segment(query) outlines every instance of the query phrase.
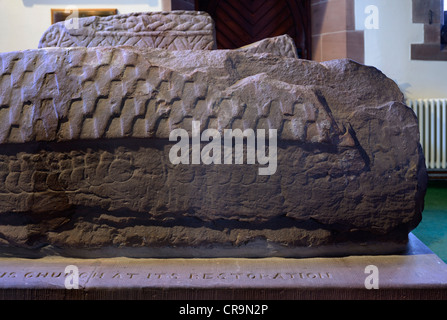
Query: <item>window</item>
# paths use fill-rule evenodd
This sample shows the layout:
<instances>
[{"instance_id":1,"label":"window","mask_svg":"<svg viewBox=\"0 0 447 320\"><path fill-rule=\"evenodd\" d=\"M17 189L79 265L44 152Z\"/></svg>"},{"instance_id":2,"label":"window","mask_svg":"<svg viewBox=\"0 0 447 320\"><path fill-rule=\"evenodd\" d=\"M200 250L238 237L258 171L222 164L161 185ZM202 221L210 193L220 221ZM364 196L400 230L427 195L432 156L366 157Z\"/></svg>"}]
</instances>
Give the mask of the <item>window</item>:
<instances>
[{"instance_id":1,"label":"window","mask_svg":"<svg viewBox=\"0 0 447 320\"><path fill-rule=\"evenodd\" d=\"M424 41L425 42L411 45L411 60L447 61L447 42L443 44L446 39L444 39L447 32L444 22L445 10L447 6L447 1L439 0L412 0L413 12L413 23L418 23L423 24L424 30Z\"/></svg>"}]
</instances>

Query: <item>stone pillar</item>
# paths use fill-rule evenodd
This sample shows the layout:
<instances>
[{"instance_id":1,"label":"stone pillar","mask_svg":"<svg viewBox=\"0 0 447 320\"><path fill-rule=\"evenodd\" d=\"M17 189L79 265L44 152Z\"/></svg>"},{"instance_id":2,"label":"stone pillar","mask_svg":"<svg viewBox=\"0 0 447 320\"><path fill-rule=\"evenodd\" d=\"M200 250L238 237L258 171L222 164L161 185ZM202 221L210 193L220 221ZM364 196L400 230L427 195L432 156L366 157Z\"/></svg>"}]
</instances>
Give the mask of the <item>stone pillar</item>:
<instances>
[{"instance_id":1,"label":"stone pillar","mask_svg":"<svg viewBox=\"0 0 447 320\"><path fill-rule=\"evenodd\" d=\"M321 61L325 61L334 59L349 58L354 60L360 63L364 63L364 38L363 31L355 31L355 21L354 0L312 0L311 5L312 37L312 60Z\"/></svg>"}]
</instances>

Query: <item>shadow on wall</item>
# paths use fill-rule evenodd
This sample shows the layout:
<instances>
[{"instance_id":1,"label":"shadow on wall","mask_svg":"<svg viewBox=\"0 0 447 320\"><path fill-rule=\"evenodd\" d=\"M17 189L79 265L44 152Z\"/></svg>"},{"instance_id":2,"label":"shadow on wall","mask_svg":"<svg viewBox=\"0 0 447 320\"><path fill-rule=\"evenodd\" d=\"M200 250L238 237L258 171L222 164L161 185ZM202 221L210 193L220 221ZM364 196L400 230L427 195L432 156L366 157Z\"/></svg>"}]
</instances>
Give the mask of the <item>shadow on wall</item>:
<instances>
[{"instance_id":1,"label":"shadow on wall","mask_svg":"<svg viewBox=\"0 0 447 320\"><path fill-rule=\"evenodd\" d=\"M311 22L312 24L312 36L316 35L320 35L323 33L322 29L324 20L325 20L328 3L326 2L321 2L323 3L312 4L311 12L312 18Z\"/></svg>"},{"instance_id":2,"label":"shadow on wall","mask_svg":"<svg viewBox=\"0 0 447 320\"><path fill-rule=\"evenodd\" d=\"M396 80L394 80L398 85L400 89L404 95L404 96L406 100L408 96L411 95L411 91L408 89L412 88L412 85L409 83L408 82L399 84L398 83Z\"/></svg>"}]
</instances>

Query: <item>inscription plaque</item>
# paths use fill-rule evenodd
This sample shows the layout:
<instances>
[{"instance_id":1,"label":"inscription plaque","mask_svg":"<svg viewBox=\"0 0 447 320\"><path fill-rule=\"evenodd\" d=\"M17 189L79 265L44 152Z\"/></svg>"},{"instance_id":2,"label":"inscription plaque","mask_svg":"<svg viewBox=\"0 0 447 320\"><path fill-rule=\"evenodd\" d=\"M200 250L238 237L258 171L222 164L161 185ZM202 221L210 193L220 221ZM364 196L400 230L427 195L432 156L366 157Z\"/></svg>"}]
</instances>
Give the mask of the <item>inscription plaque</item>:
<instances>
[{"instance_id":1,"label":"inscription plaque","mask_svg":"<svg viewBox=\"0 0 447 320\"><path fill-rule=\"evenodd\" d=\"M412 234L406 254L402 255L376 256L352 256L336 258L311 258L301 259L279 258L247 259L224 258L210 259L142 259L120 258L82 259L51 257L36 259L0 258L0 298L29 298L42 297L50 299L65 299L74 297L78 299L110 298L129 299L256 299L262 298L271 299L321 298L339 299L373 297L400 299L405 298L447 298L447 266ZM73 277L72 268L66 273L66 266L76 267L78 274L78 288L66 288L66 280ZM367 271L369 266L374 266L378 272L375 287L368 286L370 275Z\"/></svg>"}]
</instances>

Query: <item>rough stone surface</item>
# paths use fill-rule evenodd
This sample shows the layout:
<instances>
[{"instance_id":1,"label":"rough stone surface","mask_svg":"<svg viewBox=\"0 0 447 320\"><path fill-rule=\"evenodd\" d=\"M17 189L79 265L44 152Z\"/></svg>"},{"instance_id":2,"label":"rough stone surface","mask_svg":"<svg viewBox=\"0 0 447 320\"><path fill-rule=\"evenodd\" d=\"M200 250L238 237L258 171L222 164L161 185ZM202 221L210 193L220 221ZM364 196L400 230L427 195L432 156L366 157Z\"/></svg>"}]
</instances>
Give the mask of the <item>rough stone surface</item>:
<instances>
[{"instance_id":1,"label":"rough stone surface","mask_svg":"<svg viewBox=\"0 0 447 320\"><path fill-rule=\"evenodd\" d=\"M242 51L250 53L267 53L285 57L294 58L299 58L295 44L293 40L289 35L285 34L285 35L264 39L249 45L243 47L237 50Z\"/></svg>"},{"instance_id":2,"label":"rough stone surface","mask_svg":"<svg viewBox=\"0 0 447 320\"><path fill-rule=\"evenodd\" d=\"M236 50L174 51L118 47L114 48L52 48L0 54L0 244L5 254L41 255L57 253L72 256L140 256L153 257L176 256L301 256L393 252L404 247L408 233L420 222L426 185L426 168L419 141L418 125L413 111L403 104L403 96L396 84L376 69L346 59L320 63L270 54L260 54ZM278 129L277 171L272 175L258 175L258 168L263 165L171 164L168 153L175 143L168 140L171 130L181 128L191 133L192 120L201 121L201 131L211 127L222 133L224 129Z\"/></svg>"},{"instance_id":3,"label":"rough stone surface","mask_svg":"<svg viewBox=\"0 0 447 320\"><path fill-rule=\"evenodd\" d=\"M39 43L39 48L52 47L93 47L126 45L145 48L160 48L172 50L184 50L188 49L201 50L215 49L216 45L214 37L214 23L211 17L205 12L189 11L170 11L168 12L150 12L136 13L99 17L80 18L75 21L61 22L53 24L43 35Z\"/></svg>"}]
</instances>

